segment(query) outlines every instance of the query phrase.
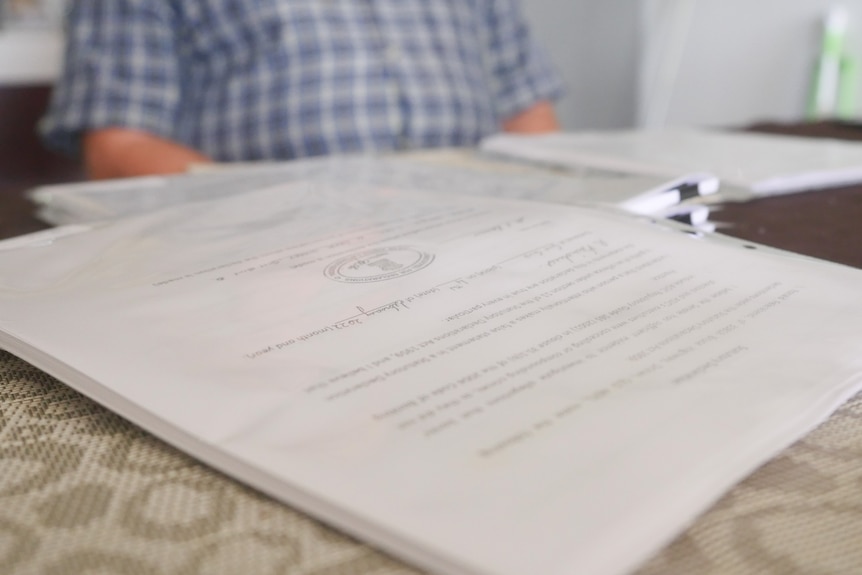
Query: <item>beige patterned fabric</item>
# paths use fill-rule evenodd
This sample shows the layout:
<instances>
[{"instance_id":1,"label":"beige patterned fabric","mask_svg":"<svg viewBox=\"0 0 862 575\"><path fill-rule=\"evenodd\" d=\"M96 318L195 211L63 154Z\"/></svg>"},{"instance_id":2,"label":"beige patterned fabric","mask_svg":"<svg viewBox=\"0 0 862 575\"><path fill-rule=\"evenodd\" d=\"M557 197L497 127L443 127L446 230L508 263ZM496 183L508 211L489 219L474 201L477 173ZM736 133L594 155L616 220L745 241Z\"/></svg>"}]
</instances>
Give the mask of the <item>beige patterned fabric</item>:
<instances>
[{"instance_id":1,"label":"beige patterned fabric","mask_svg":"<svg viewBox=\"0 0 862 575\"><path fill-rule=\"evenodd\" d=\"M188 575L197 574L398 575L417 572L190 459L17 358L0 351L0 574L66 575ZM686 532L639 571L639 575L734 573L862 573L862 394L839 410L829 421L736 487Z\"/></svg>"}]
</instances>

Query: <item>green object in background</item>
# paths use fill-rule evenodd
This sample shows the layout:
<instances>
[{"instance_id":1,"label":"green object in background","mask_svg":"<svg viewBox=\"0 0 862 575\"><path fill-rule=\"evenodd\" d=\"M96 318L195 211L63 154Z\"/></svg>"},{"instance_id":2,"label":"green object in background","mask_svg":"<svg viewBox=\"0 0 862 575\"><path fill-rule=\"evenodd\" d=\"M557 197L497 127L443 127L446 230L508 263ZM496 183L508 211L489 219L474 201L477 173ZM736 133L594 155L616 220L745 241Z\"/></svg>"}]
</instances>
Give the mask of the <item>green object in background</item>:
<instances>
[{"instance_id":1,"label":"green object in background","mask_svg":"<svg viewBox=\"0 0 862 575\"><path fill-rule=\"evenodd\" d=\"M858 89L858 63L856 59L845 53L841 60L839 85L836 115L839 119L848 120L856 119L858 115L857 97Z\"/></svg>"},{"instance_id":2,"label":"green object in background","mask_svg":"<svg viewBox=\"0 0 862 575\"><path fill-rule=\"evenodd\" d=\"M846 54L845 45L848 15L842 5L829 9L824 21L820 55L815 68L808 106L808 120L838 117L845 108L855 108L855 85L850 83L850 76L855 76L855 63Z\"/></svg>"}]
</instances>

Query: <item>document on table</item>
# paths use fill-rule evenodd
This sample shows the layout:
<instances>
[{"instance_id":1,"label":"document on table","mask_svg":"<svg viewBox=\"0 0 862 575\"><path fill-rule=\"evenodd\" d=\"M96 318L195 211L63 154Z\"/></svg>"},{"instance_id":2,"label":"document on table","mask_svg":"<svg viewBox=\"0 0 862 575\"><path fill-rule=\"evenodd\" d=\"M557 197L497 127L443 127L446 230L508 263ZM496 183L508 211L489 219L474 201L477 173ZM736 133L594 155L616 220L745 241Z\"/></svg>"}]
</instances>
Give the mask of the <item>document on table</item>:
<instances>
[{"instance_id":1,"label":"document on table","mask_svg":"<svg viewBox=\"0 0 862 575\"><path fill-rule=\"evenodd\" d=\"M341 156L295 160L290 162L216 166L199 173L162 177L146 177L42 186L31 191L28 196L39 206L39 218L56 225L77 224L136 214L191 201L209 200L291 181L312 180L338 185L376 185L444 193L456 190L461 194L538 200L566 204L594 202L617 206L623 210L655 213L667 207L671 194L663 193L678 183L679 178L595 174L573 177L554 173L548 170L488 161L467 150L443 150L418 154L395 154L388 156Z\"/></svg>"},{"instance_id":2,"label":"document on table","mask_svg":"<svg viewBox=\"0 0 862 575\"><path fill-rule=\"evenodd\" d=\"M723 191L724 199L736 200L748 197L790 193L821 188L862 183L862 143L836 140L688 128L675 128L660 130L629 130L573 132L531 136L504 134L492 136L482 143L483 150L504 156L575 169L594 168L657 176L672 177L699 171L713 173L724 183L728 184Z\"/></svg>"},{"instance_id":3,"label":"document on table","mask_svg":"<svg viewBox=\"0 0 862 575\"><path fill-rule=\"evenodd\" d=\"M619 575L637 567L746 474L811 429L862 385L862 273L849 268L688 234L610 212L530 202L299 182L215 201L176 206L0 253L0 345L206 463L433 573L487 575L590 573Z\"/></svg>"}]
</instances>

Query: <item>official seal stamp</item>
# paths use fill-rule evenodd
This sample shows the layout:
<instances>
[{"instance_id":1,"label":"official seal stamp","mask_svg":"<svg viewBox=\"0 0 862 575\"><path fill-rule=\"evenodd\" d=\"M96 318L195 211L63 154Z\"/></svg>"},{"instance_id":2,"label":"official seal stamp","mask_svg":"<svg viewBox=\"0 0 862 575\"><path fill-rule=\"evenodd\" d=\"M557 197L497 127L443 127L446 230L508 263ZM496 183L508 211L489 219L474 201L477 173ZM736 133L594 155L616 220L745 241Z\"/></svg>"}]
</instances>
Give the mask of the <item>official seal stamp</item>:
<instances>
[{"instance_id":1,"label":"official seal stamp","mask_svg":"<svg viewBox=\"0 0 862 575\"><path fill-rule=\"evenodd\" d=\"M326 267L324 272L327 277L333 280L346 283L361 283L385 281L398 278L418 271L430 265L434 260L434 255L410 246L397 246L393 247L380 247L340 258Z\"/></svg>"}]
</instances>

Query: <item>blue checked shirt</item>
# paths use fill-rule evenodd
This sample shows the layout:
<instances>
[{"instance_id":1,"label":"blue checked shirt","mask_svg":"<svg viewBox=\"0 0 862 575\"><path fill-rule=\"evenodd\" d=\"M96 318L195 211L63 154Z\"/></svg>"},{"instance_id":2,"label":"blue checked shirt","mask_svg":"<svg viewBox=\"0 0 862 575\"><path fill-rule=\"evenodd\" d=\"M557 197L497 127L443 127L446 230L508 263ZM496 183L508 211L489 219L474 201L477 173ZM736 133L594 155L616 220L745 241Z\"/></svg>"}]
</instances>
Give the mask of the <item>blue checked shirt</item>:
<instances>
[{"instance_id":1,"label":"blue checked shirt","mask_svg":"<svg viewBox=\"0 0 862 575\"><path fill-rule=\"evenodd\" d=\"M49 111L40 128L49 146L76 153L82 131L111 126L135 128L186 144L220 161L279 159L344 152L473 145L484 136L499 130L500 122L542 100L554 100L561 92L560 80L530 36L517 0L74 0L69 13L67 59Z\"/></svg>"}]
</instances>

